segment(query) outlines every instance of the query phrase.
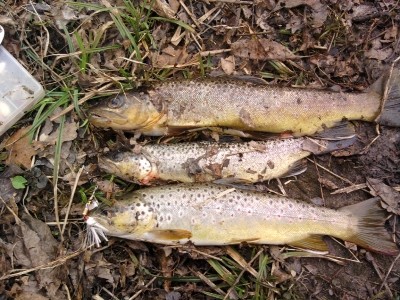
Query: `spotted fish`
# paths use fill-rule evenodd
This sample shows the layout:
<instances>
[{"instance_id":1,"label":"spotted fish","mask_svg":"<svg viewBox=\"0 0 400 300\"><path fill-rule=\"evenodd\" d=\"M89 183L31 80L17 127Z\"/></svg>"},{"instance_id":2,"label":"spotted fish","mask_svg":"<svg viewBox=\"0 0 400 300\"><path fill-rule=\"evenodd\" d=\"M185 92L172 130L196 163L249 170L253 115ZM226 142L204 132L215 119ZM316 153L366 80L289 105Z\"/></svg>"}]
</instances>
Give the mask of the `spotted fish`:
<instances>
[{"instance_id":1,"label":"spotted fish","mask_svg":"<svg viewBox=\"0 0 400 300\"><path fill-rule=\"evenodd\" d=\"M323 251L328 249L322 238L325 234L348 241L376 252L392 255L398 254L399 250L384 227L385 213L377 197L337 210L314 206L308 203L264 193L235 189L220 185L206 184L186 184L151 187L135 191L126 195L112 206L92 211L85 219L93 240L98 242L100 237L112 236L128 239L171 245L182 244L190 242L196 245L220 245L237 244L243 242L259 244L287 244L293 246Z\"/></svg>"},{"instance_id":2,"label":"spotted fish","mask_svg":"<svg viewBox=\"0 0 400 300\"><path fill-rule=\"evenodd\" d=\"M226 128L242 132L253 132L288 133L295 137L317 135L323 137L341 139L355 134L343 124L343 121L352 120L376 121L381 125L400 126L400 70L396 69L384 75L366 91L361 93L348 93L323 90L278 87L239 80L204 79L200 80L168 81L158 83L144 89L120 94L102 102L89 110L89 120L94 126L131 131L151 136L172 135L188 129L199 128Z\"/></svg>"},{"instance_id":3,"label":"spotted fish","mask_svg":"<svg viewBox=\"0 0 400 300\"><path fill-rule=\"evenodd\" d=\"M133 151L117 152L110 153L99 157L99 166L102 170L115 175L126 180L141 184L150 184L154 181L202 182L216 181L228 183L236 182L251 183L265 181L275 178L292 176L297 175L306 170L307 164L304 158L312 153L320 154L350 146L356 139L351 139L340 141L315 140L308 138L272 140L258 142L236 143L226 143L204 142L168 144L149 144Z\"/></svg>"}]
</instances>

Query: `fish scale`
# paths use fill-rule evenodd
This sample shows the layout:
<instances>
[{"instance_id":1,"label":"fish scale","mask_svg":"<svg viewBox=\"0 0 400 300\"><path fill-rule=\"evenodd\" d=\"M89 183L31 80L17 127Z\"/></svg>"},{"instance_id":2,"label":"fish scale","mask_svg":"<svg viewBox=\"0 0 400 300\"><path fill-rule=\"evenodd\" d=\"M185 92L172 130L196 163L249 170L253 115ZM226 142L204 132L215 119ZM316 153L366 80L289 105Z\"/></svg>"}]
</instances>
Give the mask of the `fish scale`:
<instances>
[{"instance_id":1,"label":"fish scale","mask_svg":"<svg viewBox=\"0 0 400 300\"><path fill-rule=\"evenodd\" d=\"M236 244L242 242L262 244L288 244L294 246L326 251L327 247L321 236L328 235L352 242L375 251L395 255L399 251L384 228L385 213L379 206L379 199L373 198L360 203L337 210L320 207L292 199L270 194L232 188L223 185L207 184L181 184L147 188L125 195L111 207L104 208L100 211L91 213L87 223L91 226L101 228L107 235L130 239L171 245L191 242L197 245L219 245Z\"/></svg>"}]
</instances>

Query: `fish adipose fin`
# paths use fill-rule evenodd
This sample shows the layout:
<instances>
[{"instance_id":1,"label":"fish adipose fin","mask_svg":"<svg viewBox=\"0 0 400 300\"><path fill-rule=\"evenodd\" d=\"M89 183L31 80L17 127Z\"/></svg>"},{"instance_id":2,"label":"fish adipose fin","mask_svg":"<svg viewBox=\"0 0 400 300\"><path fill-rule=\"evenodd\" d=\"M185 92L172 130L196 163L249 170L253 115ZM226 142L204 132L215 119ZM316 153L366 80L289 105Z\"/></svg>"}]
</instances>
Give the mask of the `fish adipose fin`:
<instances>
[{"instance_id":1,"label":"fish adipose fin","mask_svg":"<svg viewBox=\"0 0 400 300\"><path fill-rule=\"evenodd\" d=\"M327 140L339 140L348 139L353 137L356 135L355 128L353 124L347 121L340 121L333 126L328 128L326 128L322 131L315 134L312 136L315 138Z\"/></svg>"},{"instance_id":2,"label":"fish adipose fin","mask_svg":"<svg viewBox=\"0 0 400 300\"><path fill-rule=\"evenodd\" d=\"M384 225L387 215L380 205L380 198L376 197L356 204L344 207L338 210L345 212L349 212L358 219L358 225L355 234L347 240L363 247L374 251L380 253L388 255L395 255L399 254L399 249L395 243L392 240L390 235L385 228Z\"/></svg>"},{"instance_id":3,"label":"fish adipose fin","mask_svg":"<svg viewBox=\"0 0 400 300\"><path fill-rule=\"evenodd\" d=\"M288 171L280 177L286 178L284 177L287 177L296 176L306 171L307 169L307 161L306 159L302 159L300 160L295 162L290 165Z\"/></svg>"},{"instance_id":4,"label":"fish adipose fin","mask_svg":"<svg viewBox=\"0 0 400 300\"><path fill-rule=\"evenodd\" d=\"M323 235L319 235L315 234L316 235L311 235L304 239L289 243L290 246L295 247L320 251L328 251L328 247L326 243L323 240Z\"/></svg>"},{"instance_id":5,"label":"fish adipose fin","mask_svg":"<svg viewBox=\"0 0 400 300\"><path fill-rule=\"evenodd\" d=\"M356 136L355 136L348 139L338 140L333 141L325 140L318 140L310 138L307 138L304 142L302 148L303 150L308 151L314 154L323 154L328 153L339 150L344 149L351 146L356 142L357 138Z\"/></svg>"},{"instance_id":6,"label":"fish adipose fin","mask_svg":"<svg viewBox=\"0 0 400 300\"><path fill-rule=\"evenodd\" d=\"M383 98L382 100L381 111L379 115L375 121L379 124L383 125L396 127L400 127L400 69L392 69L388 76L389 76L382 88L380 88L380 91ZM378 79L377 83L372 86L375 90L375 92L379 92L379 87L379 83L382 84L383 79Z\"/></svg>"}]
</instances>

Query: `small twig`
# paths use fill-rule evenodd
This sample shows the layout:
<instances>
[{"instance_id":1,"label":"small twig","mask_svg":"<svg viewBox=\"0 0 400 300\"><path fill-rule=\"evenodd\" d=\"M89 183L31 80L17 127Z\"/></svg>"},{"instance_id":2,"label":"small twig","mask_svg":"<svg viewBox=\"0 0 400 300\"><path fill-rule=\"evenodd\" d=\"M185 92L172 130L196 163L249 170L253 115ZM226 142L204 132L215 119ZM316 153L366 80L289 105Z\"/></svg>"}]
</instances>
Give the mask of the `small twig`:
<instances>
[{"instance_id":1,"label":"small twig","mask_svg":"<svg viewBox=\"0 0 400 300\"><path fill-rule=\"evenodd\" d=\"M127 300L132 300L138 297L144 290L145 289L142 289L140 290ZM157 278L156 276L152 278L144 287L146 288L150 286Z\"/></svg>"},{"instance_id":2,"label":"small twig","mask_svg":"<svg viewBox=\"0 0 400 300\"><path fill-rule=\"evenodd\" d=\"M393 295L387 283L386 282L385 278L379 268L379 267L376 262L373 256L369 252L369 256L367 252L367 260L371 262L377 274L382 281L381 289L383 285L384 286L388 294L390 299L393 299ZM388 273L389 275L389 272Z\"/></svg>"},{"instance_id":3,"label":"small twig","mask_svg":"<svg viewBox=\"0 0 400 300\"><path fill-rule=\"evenodd\" d=\"M103 286L102 289L104 291L113 299L118 300L120 299L118 298L110 291Z\"/></svg>"},{"instance_id":4,"label":"small twig","mask_svg":"<svg viewBox=\"0 0 400 300\"><path fill-rule=\"evenodd\" d=\"M210 280L204 275L201 272L197 271L191 271L197 276L205 283L219 294L222 295L228 296L230 294L225 294L224 291L219 288Z\"/></svg>"},{"instance_id":5,"label":"small twig","mask_svg":"<svg viewBox=\"0 0 400 300\"><path fill-rule=\"evenodd\" d=\"M358 190L367 188L367 185L364 183L360 184L356 184L352 185L342 188L338 189L331 193L330 193L331 195L343 193L350 193Z\"/></svg>"},{"instance_id":6,"label":"small twig","mask_svg":"<svg viewBox=\"0 0 400 300\"><path fill-rule=\"evenodd\" d=\"M84 250L79 250L69 255L64 256L57 259L46 264L41 265L33 268L2 276L1 278L0 276L0 281L2 280L6 280L12 278L24 275L38 270L45 269L54 268L63 264L68 260L80 255L82 253L87 249L82 249Z\"/></svg>"},{"instance_id":7,"label":"small twig","mask_svg":"<svg viewBox=\"0 0 400 300\"><path fill-rule=\"evenodd\" d=\"M40 21L43 29L45 30L46 34L46 41L42 55L42 59L47 56L47 54L50 42L50 34L47 28L44 24L44 22L38 13L32 1L29 1L30 4L32 9L34 10L36 16Z\"/></svg>"},{"instance_id":8,"label":"small twig","mask_svg":"<svg viewBox=\"0 0 400 300\"><path fill-rule=\"evenodd\" d=\"M400 252L395 258L391 265L390 266L387 273L386 274L383 280L378 292L380 292L382 290L383 286L387 287L387 283L386 282L388 277L397 261L400 257Z\"/></svg>"},{"instance_id":9,"label":"small twig","mask_svg":"<svg viewBox=\"0 0 400 300\"><path fill-rule=\"evenodd\" d=\"M63 286L65 290L67 295L67 299L70 300L72 299L70 293L69 289L67 285L68 284L63 283Z\"/></svg>"},{"instance_id":10,"label":"small twig","mask_svg":"<svg viewBox=\"0 0 400 300\"><path fill-rule=\"evenodd\" d=\"M84 170L84 166L82 166L76 175L75 181L71 192L69 204L68 205L66 214L64 220L61 232L61 235L63 235L66 227L67 222L71 207L74 195L75 195L76 189L81 175L83 170Z\"/></svg>"},{"instance_id":11,"label":"small twig","mask_svg":"<svg viewBox=\"0 0 400 300\"><path fill-rule=\"evenodd\" d=\"M200 24L196 18L193 14L188 8L182 0L179 0L179 2L182 7L190 17L197 27L199 28Z\"/></svg>"},{"instance_id":12,"label":"small twig","mask_svg":"<svg viewBox=\"0 0 400 300\"><path fill-rule=\"evenodd\" d=\"M325 207L326 205L326 204L323 191L321 182L319 180L319 184L321 196L324 204ZM318 179L321 179L322 178L319 171L318 166L317 162L316 164L315 155L313 158L314 165L315 164L318 177Z\"/></svg>"},{"instance_id":13,"label":"small twig","mask_svg":"<svg viewBox=\"0 0 400 300\"><path fill-rule=\"evenodd\" d=\"M219 50L204 51L200 52L200 55L201 57L213 55L222 53L231 52L231 49L217 49Z\"/></svg>"}]
</instances>

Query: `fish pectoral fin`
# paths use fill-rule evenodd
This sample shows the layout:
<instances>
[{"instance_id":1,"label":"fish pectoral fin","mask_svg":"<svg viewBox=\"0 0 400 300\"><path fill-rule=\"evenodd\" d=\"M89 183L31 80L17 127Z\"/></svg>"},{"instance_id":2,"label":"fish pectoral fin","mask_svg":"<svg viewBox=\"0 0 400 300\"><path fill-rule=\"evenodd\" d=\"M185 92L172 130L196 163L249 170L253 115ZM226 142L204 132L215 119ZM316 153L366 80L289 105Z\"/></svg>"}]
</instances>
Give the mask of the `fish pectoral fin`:
<instances>
[{"instance_id":1,"label":"fish pectoral fin","mask_svg":"<svg viewBox=\"0 0 400 300\"><path fill-rule=\"evenodd\" d=\"M256 77L249 75L234 75L232 76L231 76L233 79L250 83L258 85L268 85L268 83L265 79L257 77ZM232 80L231 78L229 79Z\"/></svg>"},{"instance_id":2,"label":"fish pectoral fin","mask_svg":"<svg viewBox=\"0 0 400 300\"><path fill-rule=\"evenodd\" d=\"M250 184L253 182L242 178L230 177L226 177L228 178L223 178L217 179L213 181L214 184L227 185L244 184Z\"/></svg>"},{"instance_id":3,"label":"fish pectoral fin","mask_svg":"<svg viewBox=\"0 0 400 300\"><path fill-rule=\"evenodd\" d=\"M348 121L341 121L339 122L338 122L332 126L314 134L313 137L316 138L330 140L341 140L351 138L355 136L356 134L354 125Z\"/></svg>"},{"instance_id":4,"label":"fish pectoral fin","mask_svg":"<svg viewBox=\"0 0 400 300\"><path fill-rule=\"evenodd\" d=\"M190 231L181 229L168 229L162 230L153 230L148 232L147 235L148 235L156 240L166 240L170 241L184 239L188 239L192 237L192 233Z\"/></svg>"},{"instance_id":5,"label":"fish pectoral fin","mask_svg":"<svg viewBox=\"0 0 400 300\"><path fill-rule=\"evenodd\" d=\"M355 144L357 140L356 136L350 138L342 140L324 140L309 138L305 139L305 140L302 147L303 150L308 151L316 155L328 153L343 149L350 147Z\"/></svg>"},{"instance_id":6,"label":"fish pectoral fin","mask_svg":"<svg viewBox=\"0 0 400 300\"><path fill-rule=\"evenodd\" d=\"M289 168L286 173L285 173L280 177L287 177L299 175L307 170L307 160L303 159L300 160L295 162L290 165Z\"/></svg>"},{"instance_id":7,"label":"fish pectoral fin","mask_svg":"<svg viewBox=\"0 0 400 300\"><path fill-rule=\"evenodd\" d=\"M290 242L289 245L295 247L320 251L328 251L328 247L326 243L322 240L323 236L315 234L316 235L309 235L308 237L298 241Z\"/></svg>"}]
</instances>

